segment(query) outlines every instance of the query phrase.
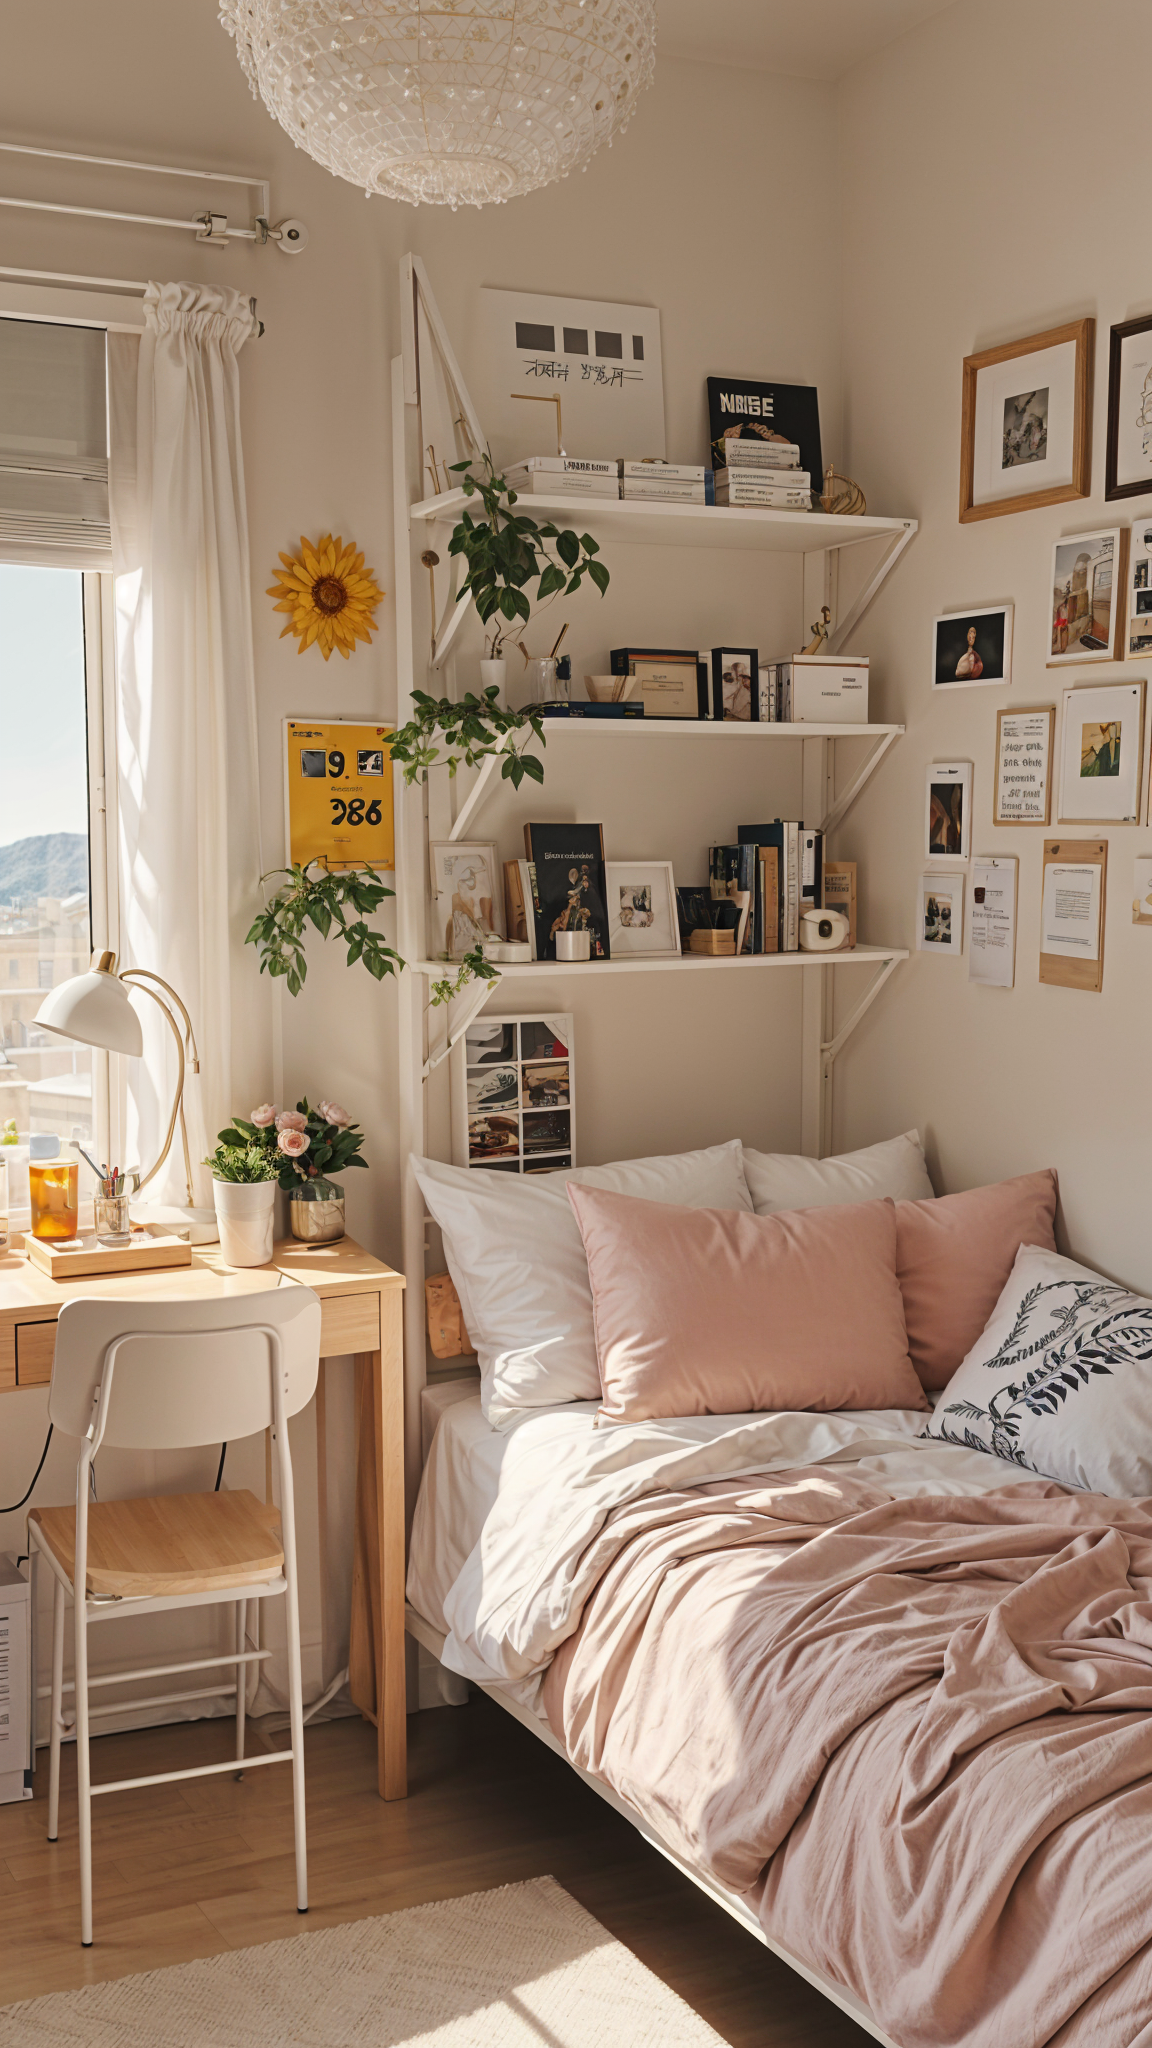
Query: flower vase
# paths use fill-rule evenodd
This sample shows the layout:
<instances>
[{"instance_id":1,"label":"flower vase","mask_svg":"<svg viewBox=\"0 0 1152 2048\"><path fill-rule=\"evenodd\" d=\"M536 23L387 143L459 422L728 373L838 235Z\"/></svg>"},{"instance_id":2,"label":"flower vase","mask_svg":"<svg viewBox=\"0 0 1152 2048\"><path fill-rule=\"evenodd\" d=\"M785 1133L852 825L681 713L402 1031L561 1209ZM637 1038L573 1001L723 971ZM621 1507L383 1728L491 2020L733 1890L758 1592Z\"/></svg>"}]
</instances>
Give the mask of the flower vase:
<instances>
[{"instance_id":1,"label":"flower vase","mask_svg":"<svg viewBox=\"0 0 1152 2048\"><path fill-rule=\"evenodd\" d=\"M212 1185L223 1261L228 1266L238 1268L260 1266L270 1263L273 1254L276 1181L245 1183L219 1180L214 1177Z\"/></svg>"},{"instance_id":2,"label":"flower vase","mask_svg":"<svg viewBox=\"0 0 1152 2048\"><path fill-rule=\"evenodd\" d=\"M507 709L506 690L506 662L502 659L485 659L480 661L481 685L481 693L495 684L499 693L495 701L498 709Z\"/></svg>"},{"instance_id":3,"label":"flower vase","mask_svg":"<svg viewBox=\"0 0 1152 2048\"><path fill-rule=\"evenodd\" d=\"M332 1242L345 1236L345 1201L343 1188L333 1183L325 1183L329 1193L322 1195L310 1183L291 1190L289 1206L290 1233L299 1241L312 1244Z\"/></svg>"}]
</instances>

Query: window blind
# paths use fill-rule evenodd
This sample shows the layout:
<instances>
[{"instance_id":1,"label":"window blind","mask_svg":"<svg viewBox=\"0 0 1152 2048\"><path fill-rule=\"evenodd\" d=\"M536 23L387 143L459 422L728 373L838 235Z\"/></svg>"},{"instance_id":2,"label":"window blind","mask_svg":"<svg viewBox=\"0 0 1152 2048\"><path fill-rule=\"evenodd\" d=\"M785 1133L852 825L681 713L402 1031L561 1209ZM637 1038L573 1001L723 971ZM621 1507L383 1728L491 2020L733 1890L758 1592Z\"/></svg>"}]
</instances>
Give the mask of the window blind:
<instances>
[{"instance_id":1,"label":"window blind","mask_svg":"<svg viewBox=\"0 0 1152 2048\"><path fill-rule=\"evenodd\" d=\"M110 571L112 564L108 493L108 429L106 341L105 330L0 317L0 559L43 566Z\"/></svg>"}]
</instances>

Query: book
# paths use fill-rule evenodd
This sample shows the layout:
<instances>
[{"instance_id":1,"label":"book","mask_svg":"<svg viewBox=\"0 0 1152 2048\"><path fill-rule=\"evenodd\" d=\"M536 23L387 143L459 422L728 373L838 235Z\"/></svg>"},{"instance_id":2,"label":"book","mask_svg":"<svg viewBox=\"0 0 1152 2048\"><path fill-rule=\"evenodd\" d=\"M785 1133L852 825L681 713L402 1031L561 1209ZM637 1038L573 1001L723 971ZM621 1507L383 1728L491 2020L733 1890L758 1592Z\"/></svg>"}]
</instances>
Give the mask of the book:
<instances>
[{"instance_id":1,"label":"book","mask_svg":"<svg viewBox=\"0 0 1152 2048\"><path fill-rule=\"evenodd\" d=\"M711 472L703 465L676 464L668 462L651 462L623 460L620 467L620 472L626 484L630 481L655 482L687 482L703 484Z\"/></svg>"},{"instance_id":2,"label":"book","mask_svg":"<svg viewBox=\"0 0 1152 2048\"><path fill-rule=\"evenodd\" d=\"M506 468L504 474L519 473L542 473L579 476L588 475L616 478L619 473L618 460L614 458L592 459L561 455L539 455L521 459Z\"/></svg>"},{"instance_id":3,"label":"book","mask_svg":"<svg viewBox=\"0 0 1152 2048\"><path fill-rule=\"evenodd\" d=\"M627 501L715 503L715 495L711 472L708 472L708 481L699 485L688 483L674 483L666 484L624 480L621 489L623 498Z\"/></svg>"},{"instance_id":4,"label":"book","mask_svg":"<svg viewBox=\"0 0 1152 2048\"><path fill-rule=\"evenodd\" d=\"M677 718L708 718L711 714L710 657L695 650L648 647L624 647L610 650L609 665L611 674L636 676L640 701L648 717Z\"/></svg>"},{"instance_id":5,"label":"book","mask_svg":"<svg viewBox=\"0 0 1152 2048\"><path fill-rule=\"evenodd\" d=\"M566 702L545 703L534 708L542 718L586 718L616 720L644 718L645 708L643 701L603 702L574 700Z\"/></svg>"},{"instance_id":6,"label":"book","mask_svg":"<svg viewBox=\"0 0 1152 2048\"><path fill-rule=\"evenodd\" d=\"M839 911L847 917L849 928L845 949L854 949L857 941L857 863L849 861L827 861L824 866L824 908Z\"/></svg>"},{"instance_id":7,"label":"book","mask_svg":"<svg viewBox=\"0 0 1152 2048\"><path fill-rule=\"evenodd\" d=\"M530 913L532 902L532 890L527 861L507 861L503 864L506 922L509 939L529 944L534 958L534 918Z\"/></svg>"},{"instance_id":8,"label":"book","mask_svg":"<svg viewBox=\"0 0 1152 2048\"><path fill-rule=\"evenodd\" d=\"M713 717L722 721L750 722L758 718L758 651L751 648L713 648L710 657Z\"/></svg>"},{"instance_id":9,"label":"book","mask_svg":"<svg viewBox=\"0 0 1152 2048\"><path fill-rule=\"evenodd\" d=\"M724 450L716 447L726 439L744 439L769 445L786 444L799 450L798 465L816 477L823 477L817 388L771 381L710 377L706 380L711 458L718 467L724 462Z\"/></svg>"},{"instance_id":10,"label":"book","mask_svg":"<svg viewBox=\"0 0 1152 2048\"><path fill-rule=\"evenodd\" d=\"M770 506L795 505L807 507L812 499L809 487L780 484L750 484L739 480L729 481L726 473L718 473L714 494L716 503L734 503L761 504Z\"/></svg>"},{"instance_id":11,"label":"book","mask_svg":"<svg viewBox=\"0 0 1152 2048\"><path fill-rule=\"evenodd\" d=\"M822 830L800 830L800 912L812 908L823 908L823 880L824 836Z\"/></svg>"},{"instance_id":12,"label":"book","mask_svg":"<svg viewBox=\"0 0 1152 2048\"><path fill-rule=\"evenodd\" d=\"M779 857L777 847L757 847L758 867L757 923L754 938L754 951L766 954L779 952L780 948L778 879Z\"/></svg>"},{"instance_id":13,"label":"book","mask_svg":"<svg viewBox=\"0 0 1152 2048\"><path fill-rule=\"evenodd\" d=\"M709 887L714 901L730 898L741 903L741 910L750 909L755 899L759 850L756 846L739 844L733 845L716 845L709 848ZM736 952L750 954L753 950L753 922L751 916L743 916L738 930Z\"/></svg>"},{"instance_id":14,"label":"book","mask_svg":"<svg viewBox=\"0 0 1152 2048\"><path fill-rule=\"evenodd\" d=\"M761 824L738 826L737 835L740 844L755 847L762 856L765 849L775 849L778 857L777 883L778 951L798 951L798 931L801 908L802 862L800 841L805 829L801 821L777 820Z\"/></svg>"},{"instance_id":15,"label":"book","mask_svg":"<svg viewBox=\"0 0 1152 2048\"><path fill-rule=\"evenodd\" d=\"M590 934L592 958L607 959L610 955L604 867L603 829L600 824L529 823L524 826L526 854L535 871L534 899L537 959L556 959L556 932L584 930Z\"/></svg>"},{"instance_id":16,"label":"book","mask_svg":"<svg viewBox=\"0 0 1152 2048\"><path fill-rule=\"evenodd\" d=\"M779 722L779 664L759 664L755 694L758 720L762 722Z\"/></svg>"},{"instance_id":17,"label":"book","mask_svg":"<svg viewBox=\"0 0 1152 2048\"><path fill-rule=\"evenodd\" d=\"M737 487L744 489L798 490L809 491L811 482L809 472L796 468L782 468L766 465L752 466L733 463L713 472L714 488L719 489Z\"/></svg>"},{"instance_id":18,"label":"book","mask_svg":"<svg viewBox=\"0 0 1152 2048\"><path fill-rule=\"evenodd\" d=\"M599 475L590 477L566 476L537 472L524 476L505 472L505 481L510 491L517 495L543 495L581 498L618 499L620 492L619 481L614 477Z\"/></svg>"},{"instance_id":19,"label":"book","mask_svg":"<svg viewBox=\"0 0 1152 2048\"><path fill-rule=\"evenodd\" d=\"M756 472L767 470L798 471L800 464L800 450L798 444L774 440L747 439L728 432L713 451L714 463Z\"/></svg>"}]
</instances>

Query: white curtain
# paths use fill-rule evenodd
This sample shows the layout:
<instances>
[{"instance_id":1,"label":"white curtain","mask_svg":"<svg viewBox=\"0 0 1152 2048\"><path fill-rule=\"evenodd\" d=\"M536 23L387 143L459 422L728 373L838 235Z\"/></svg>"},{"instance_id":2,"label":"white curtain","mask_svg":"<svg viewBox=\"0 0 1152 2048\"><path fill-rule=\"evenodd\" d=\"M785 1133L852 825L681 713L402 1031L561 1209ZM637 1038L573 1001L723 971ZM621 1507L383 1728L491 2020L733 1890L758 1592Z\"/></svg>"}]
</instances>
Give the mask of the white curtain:
<instances>
[{"instance_id":1,"label":"white curtain","mask_svg":"<svg viewBox=\"0 0 1152 2048\"><path fill-rule=\"evenodd\" d=\"M241 951L259 896L260 859L249 558L240 426L238 351L258 330L248 302L233 290L175 283L147 287L143 336L109 335L110 503L117 600L120 951L123 964L152 969L173 986L190 1012L200 1055L200 1074L188 1079L185 1103L197 1203L211 1206L210 1176L199 1163L230 1116L252 1106L234 1098L235 982L256 972L255 954ZM146 1036L144 1061L128 1061L125 1163L149 1165L159 1151L175 1081L175 1052L169 1028L148 998L135 998ZM187 1198L179 1133L164 1170L148 1188L147 1199L183 1203Z\"/></svg>"}]
</instances>

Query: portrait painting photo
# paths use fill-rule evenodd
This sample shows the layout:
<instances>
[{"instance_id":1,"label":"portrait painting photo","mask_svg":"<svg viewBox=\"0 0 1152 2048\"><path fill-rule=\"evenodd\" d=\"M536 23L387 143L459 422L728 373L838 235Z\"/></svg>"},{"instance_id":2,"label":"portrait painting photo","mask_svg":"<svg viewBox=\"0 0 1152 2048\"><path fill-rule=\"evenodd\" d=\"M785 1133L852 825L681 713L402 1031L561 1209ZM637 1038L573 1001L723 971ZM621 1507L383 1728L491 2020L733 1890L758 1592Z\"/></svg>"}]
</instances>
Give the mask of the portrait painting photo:
<instances>
[{"instance_id":1,"label":"portrait painting photo","mask_svg":"<svg viewBox=\"0 0 1152 2048\"><path fill-rule=\"evenodd\" d=\"M1048 443L1048 422L1049 388L1045 387L1009 396L1004 400L1001 466L1004 470L1046 460Z\"/></svg>"},{"instance_id":2,"label":"portrait painting photo","mask_svg":"<svg viewBox=\"0 0 1152 2048\"><path fill-rule=\"evenodd\" d=\"M943 688L1009 684L1011 676L1013 606L1007 605L978 610L941 615L933 623L933 688Z\"/></svg>"},{"instance_id":3,"label":"portrait painting photo","mask_svg":"<svg viewBox=\"0 0 1152 2048\"><path fill-rule=\"evenodd\" d=\"M1102 776L1118 776L1120 771L1121 721L1117 720L1102 724L1096 723L1084 724L1081 729L1080 778Z\"/></svg>"}]
</instances>

